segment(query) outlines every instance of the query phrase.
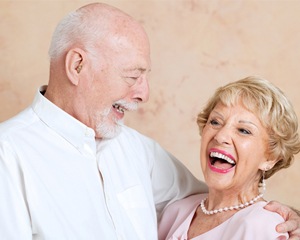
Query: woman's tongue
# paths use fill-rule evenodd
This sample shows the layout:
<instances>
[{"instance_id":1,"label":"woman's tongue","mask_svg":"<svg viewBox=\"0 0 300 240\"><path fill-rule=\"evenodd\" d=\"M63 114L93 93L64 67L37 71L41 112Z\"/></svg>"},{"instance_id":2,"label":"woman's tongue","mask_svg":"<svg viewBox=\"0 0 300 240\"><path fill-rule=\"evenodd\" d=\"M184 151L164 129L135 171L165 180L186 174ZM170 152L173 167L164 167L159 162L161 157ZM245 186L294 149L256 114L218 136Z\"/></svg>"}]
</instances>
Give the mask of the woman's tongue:
<instances>
[{"instance_id":1,"label":"woman's tongue","mask_svg":"<svg viewBox=\"0 0 300 240\"><path fill-rule=\"evenodd\" d=\"M234 166L230 164L226 161L218 159L218 160L215 161L213 165L215 167L219 169L221 169L225 170L229 169L233 167Z\"/></svg>"}]
</instances>

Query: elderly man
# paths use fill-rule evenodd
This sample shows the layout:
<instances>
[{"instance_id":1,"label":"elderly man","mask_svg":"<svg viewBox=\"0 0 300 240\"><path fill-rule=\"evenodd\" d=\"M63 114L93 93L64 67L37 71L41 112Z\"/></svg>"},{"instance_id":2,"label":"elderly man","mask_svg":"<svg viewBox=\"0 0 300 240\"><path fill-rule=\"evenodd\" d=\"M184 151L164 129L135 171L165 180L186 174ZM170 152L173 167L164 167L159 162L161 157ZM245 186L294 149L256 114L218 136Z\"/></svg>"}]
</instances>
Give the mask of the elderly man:
<instances>
[{"instance_id":1,"label":"elderly man","mask_svg":"<svg viewBox=\"0 0 300 240\"><path fill-rule=\"evenodd\" d=\"M157 221L163 208L169 203L194 193L206 191L206 186L196 180L184 166L155 142L122 124L122 120L126 111L136 110L138 103L147 101L149 92L147 75L151 69L149 39L140 24L131 17L116 8L104 4L94 3L83 7L65 17L59 24L54 33L49 52L50 58L50 76L48 86L41 87L37 93L32 105L16 116L0 125L0 233L1 239L17 240L36 239L56 240L61 239L109 239L152 240L157 238ZM298 218L292 217L284 226L289 230L299 231L296 226ZM296 214L283 206L279 206L288 214Z\"/></svg>"}]
</instances>

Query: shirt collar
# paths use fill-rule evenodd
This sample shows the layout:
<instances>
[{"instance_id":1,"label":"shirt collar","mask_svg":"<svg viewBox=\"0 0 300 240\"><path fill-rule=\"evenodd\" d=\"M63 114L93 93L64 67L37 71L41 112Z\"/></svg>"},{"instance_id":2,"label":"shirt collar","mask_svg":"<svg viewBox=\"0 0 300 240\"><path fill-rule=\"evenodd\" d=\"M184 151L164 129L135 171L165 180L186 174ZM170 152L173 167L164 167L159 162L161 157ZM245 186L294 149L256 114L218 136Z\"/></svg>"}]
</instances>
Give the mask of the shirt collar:
<instances>
[{"instance_id":1,"label":"shirt collar","mask_svg":"<svg viewBox=\"0 0 300 240\"><path fill-rule=\"evenodd\" d=\"M41 93L46 91L47 86L41 86L37 92L32 105L33 110L37 115L45 124L56 132L64 138L78 149L82 148L86 140L91 138L95 139L95 134L94 130L88 127L64 111L58 107L46 98Z\"/></svg>"}]
</instances>

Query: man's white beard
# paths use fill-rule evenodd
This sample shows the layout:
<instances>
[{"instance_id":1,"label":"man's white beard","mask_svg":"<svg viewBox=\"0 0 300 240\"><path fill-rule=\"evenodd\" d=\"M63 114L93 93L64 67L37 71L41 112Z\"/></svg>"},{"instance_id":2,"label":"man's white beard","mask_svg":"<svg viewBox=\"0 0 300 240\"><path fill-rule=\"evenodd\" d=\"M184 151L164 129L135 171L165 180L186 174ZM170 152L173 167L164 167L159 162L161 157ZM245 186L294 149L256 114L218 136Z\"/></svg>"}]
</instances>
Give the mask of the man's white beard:
<instances>
[{"instance_id":1,"label":"man's white beard","mask_svg":"<svg viewBox=\"0 0 300 240\"><path fill-rule=\"evenodd\" d=\"M117 136L121 131L121 125L123 124L123 120L114 120L113 123L110 123L103 121L98 125L97 125L96 131L98 136L98 133L101 137L102 138L106 139L109 138L113 138Z\"/></svg>"},{"instance_id":2,"label":"man's white beard","mask_svg":"<svg viewBox=\"0 0 300 240\"><path fill-rule=\"evenodd\" d=\"M107 109L97 114L96 115L95 117L97 125L96 126L96 135L102 138L113 138L117 136L121 131L121 125L123 125L123 119L109 119L109 113L111 112L112 108L107 108ZM120 100L115 103L122 106L126 109L130 111L133 111L138 109L138 103L136 102L129 103L124 100Z\"/></svg>"},{"instance_id":3,"label":"man's white beard","mask_svg":"<svg viewBox=\"0 0 300 240\"><path fill-rule=\"evenodd\" d=\"M117 136L120 132L121 130L121 126L123 123L123 119L119 120L115 119L112 119L112 122L108 117L108 116L111 110L111 108L109 109L107 109L100 113L96 115L96 123L97 121L96 130L96 135L102 138L113 138Z\"/></svg>"}]
</instances>

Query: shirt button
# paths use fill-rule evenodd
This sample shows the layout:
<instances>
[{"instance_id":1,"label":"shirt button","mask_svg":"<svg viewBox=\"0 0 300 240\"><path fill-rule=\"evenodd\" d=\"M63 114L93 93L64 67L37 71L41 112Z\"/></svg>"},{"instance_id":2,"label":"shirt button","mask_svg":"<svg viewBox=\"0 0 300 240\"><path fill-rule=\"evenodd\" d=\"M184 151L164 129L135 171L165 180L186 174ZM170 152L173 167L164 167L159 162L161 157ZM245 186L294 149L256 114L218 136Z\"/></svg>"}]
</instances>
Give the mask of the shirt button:
<instances>
[{"instance_id":1,"label":"shirt button","mask_svg":"<svg viewBox=\"0 0 300 240\"><path fill-rule=\"evenodd\" d=\"M88 128L86 128L85 131L85 133L84 133L86 137L91 137L95 135L93 130Z\"/></svg>"},{"instance_id":2,"label":"shirt button","mask_svg":"<svg viewBox=\"0 0 300 240\"><path fill-rule=\"evenodd\" d=\"M111 196L107 195L106 199L109 203L110 199L110 197Z\"/></svg>"}]
</instances>

